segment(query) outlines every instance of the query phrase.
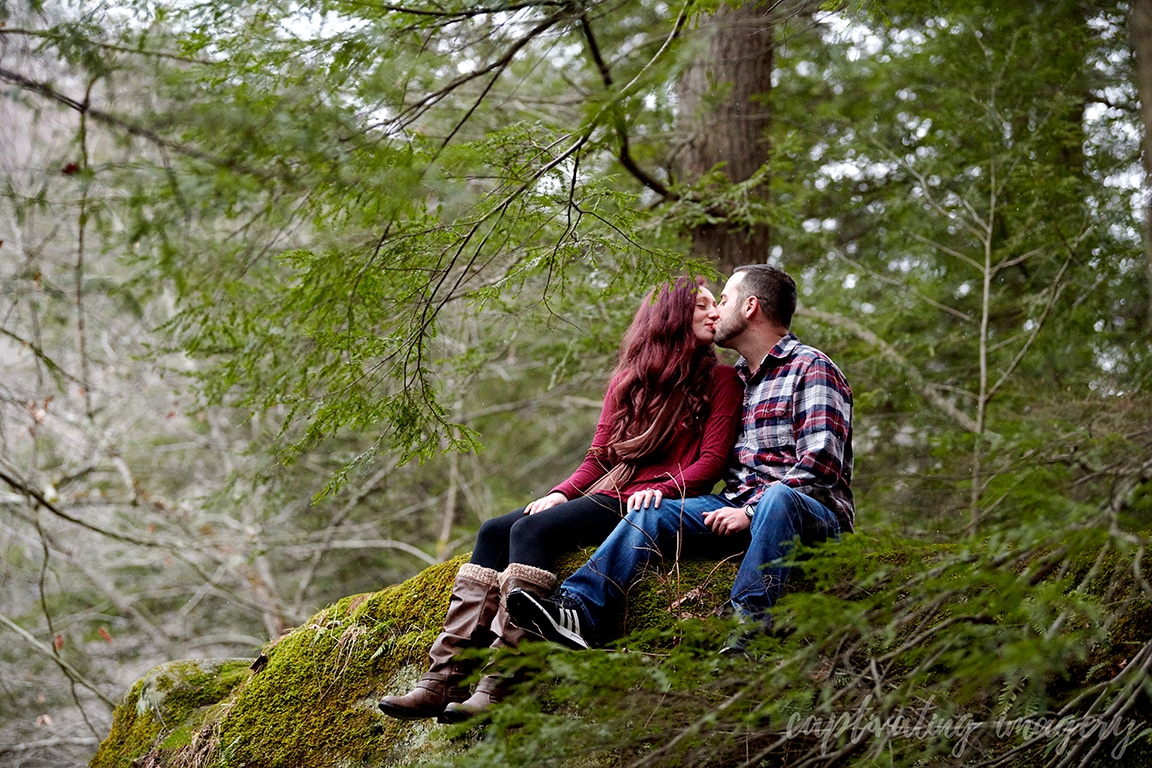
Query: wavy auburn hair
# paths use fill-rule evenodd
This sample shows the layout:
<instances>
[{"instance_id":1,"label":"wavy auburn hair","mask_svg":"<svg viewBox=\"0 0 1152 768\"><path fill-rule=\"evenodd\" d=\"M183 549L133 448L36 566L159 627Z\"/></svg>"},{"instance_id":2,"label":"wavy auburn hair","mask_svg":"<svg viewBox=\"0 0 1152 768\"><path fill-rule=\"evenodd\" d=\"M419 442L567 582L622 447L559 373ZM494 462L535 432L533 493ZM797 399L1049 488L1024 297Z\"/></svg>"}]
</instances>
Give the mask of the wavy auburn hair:
<instances>
[{"instance_id":1,"label":"wavy auburn hair","mask_svg":"<svg viewBox=\"0 0 1152 768\"><path fill-rule=\"evenodd\" d=\"M698 289L706 284L703 278L680 277L671 283L660 285L645 297L622 341L614 376L620 376L614 393L619 416L613 432L611 444L637 436L648 428L671 393L681 389L686 395L686 409L682 425L695 429L706 415L709 405L707 395L711 371L717 363L717 356L712 344L700 345L692 329Z\"/></svg>"}]
</instances>

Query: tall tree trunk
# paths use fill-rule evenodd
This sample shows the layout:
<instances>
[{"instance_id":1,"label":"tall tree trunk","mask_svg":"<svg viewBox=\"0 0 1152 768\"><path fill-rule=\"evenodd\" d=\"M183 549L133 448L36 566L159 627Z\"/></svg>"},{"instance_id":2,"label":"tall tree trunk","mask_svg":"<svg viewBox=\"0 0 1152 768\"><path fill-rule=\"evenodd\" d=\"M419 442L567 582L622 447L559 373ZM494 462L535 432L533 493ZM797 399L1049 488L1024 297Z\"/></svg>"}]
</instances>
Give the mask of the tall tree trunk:
<instances>
[{"instance_id":1,"label":"tall tree trunk","mask_svg":"<svg viewBox=\"0 0 1152 768\"><path fill-rule=\"evenodd\" d=\"M1145 188L1148 193L1150 185L1147 180L1152 177L1152 0L1132 0L1129 18L1129 35L1135 58L1135 77L1140 107L1140 117L1143 130L1142 145L1142 158L1146 177ZM1146 198L1144 243L1149 296L1146 319L1148 327L1152 331L1152 195Z\"/></svg>"},{"instance_id":2,"label":"tall tree trunk","mask_svg":"<svg viewBox=\"0 0 1152 768\"><path fill-rule=\"evenodd\" d=\"M735 9L724 4L703 26L708 38L706 50L683 76L678 86L679 106L678 119L686 142L677 162L685 182L694 183L719 164L730 183L746 181L756 173L769 158L768 130L771 120L770 95L774 50L774 25L781 16L776 3L769 0L752 0ZM716 211L721 221L699 225L692 231L694 255L712 259L725 274L737 265L767 261L770 238L767 222L749 224L724 221L727 211ZM768 197L767 181L754 191L764 201Z\"/></svg>"}]
</instances>

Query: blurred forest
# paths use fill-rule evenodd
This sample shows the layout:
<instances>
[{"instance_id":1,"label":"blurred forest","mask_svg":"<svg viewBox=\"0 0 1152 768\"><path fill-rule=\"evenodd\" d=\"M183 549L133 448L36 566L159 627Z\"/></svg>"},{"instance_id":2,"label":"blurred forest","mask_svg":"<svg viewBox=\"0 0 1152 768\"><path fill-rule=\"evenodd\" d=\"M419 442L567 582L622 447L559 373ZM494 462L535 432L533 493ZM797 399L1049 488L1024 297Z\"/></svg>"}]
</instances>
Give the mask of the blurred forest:
<instances>
[{"instance_id":1,"label":"blurred forest","mask_svg":"<svg viewBox=\"0 0 1152 768\"><path fill-rule=\"evenodd\" d=\"M1152 594L1142 562L1152 520L1152 249L1149 234L1152 104L1152 0L871 0L761 3L599 1L223 2L0 0L0 709L0 763L15 766L84 764L108 729L111 704L146 670L167 659L248 655L341 596L379 589L468 550L479 523L543 494L575 468L587 447L617 343L644 290L669 273L705 273L717 286L732 265L768 260L789 269L801 287L796 333L837 360L854 388L858 528L884 540L955 545L974 585L984 563L1042 551L1060 580L1020 630L1036 641L1065 636L1059 654L1038 645L988 672L1013 700L1051 665L1065 664L1093 642L1129 599ZM1061 569L1064 556L1108 557L1110 587L1082 596L1103 570ZM1122 703L1140 694L1120 672L1100 684ZM1152 650L1147 634L1131 650L1146 672Z\"/></svg>"}]
</instances>

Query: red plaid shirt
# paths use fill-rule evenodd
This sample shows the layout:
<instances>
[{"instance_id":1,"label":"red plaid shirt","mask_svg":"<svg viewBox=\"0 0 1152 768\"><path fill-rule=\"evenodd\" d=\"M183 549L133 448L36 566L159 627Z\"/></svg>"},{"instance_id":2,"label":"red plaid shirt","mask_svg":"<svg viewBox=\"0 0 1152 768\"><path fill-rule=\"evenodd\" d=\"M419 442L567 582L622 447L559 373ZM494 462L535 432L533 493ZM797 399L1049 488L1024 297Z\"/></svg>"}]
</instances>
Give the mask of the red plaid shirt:
<instances>
[{"instance_id":1,"label":"red plaid shirt","mask_svg":"<svg viewBox=\"0 0 1152 768\"><path fill-rule=\"evenodd\" d=\"M736 505L756 503L769 485L781 482L821 502L837 515L842 531L854 531L854 502L850 486L852 470L852 392L840 369L822 352L802 343L790 332L767 354L756 373L751 375L746 361L742 357L735 366L745 385L742 430L733 449L724 495Z\"/></svg>"}]
</instances>

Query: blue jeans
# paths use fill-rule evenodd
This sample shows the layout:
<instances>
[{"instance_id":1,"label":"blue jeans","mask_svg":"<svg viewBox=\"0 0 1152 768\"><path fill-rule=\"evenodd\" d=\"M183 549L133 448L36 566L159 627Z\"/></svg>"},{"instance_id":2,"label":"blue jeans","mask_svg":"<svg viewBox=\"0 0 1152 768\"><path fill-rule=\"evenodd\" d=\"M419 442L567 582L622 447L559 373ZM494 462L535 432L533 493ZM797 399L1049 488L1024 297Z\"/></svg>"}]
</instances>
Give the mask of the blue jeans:
<instances>
[{"instance_id":1,"label":"blue jeans","mask_svg":"<svg viewBox=\"0 0 1152 768\"><path fill-rule=\"evenodd\" d=\"M560 592L580 604L592 635L602 637L604 619L613 615L633 581L654 558L673 558L711 545L730 544L733 550L746 549L731 591L731 604L741 617L763 619L780 595L790 569L782 562L797 537L806 545L832 538L838 539L840 530L835 514L819 502L780 483L770 486L758 502L749 531L721 538L704 523L704 513L733 505L726 497L713 495L683 499L664 499L660 507L629 512L587 562L563 583Z\"/></svg>"}]
</instances>

